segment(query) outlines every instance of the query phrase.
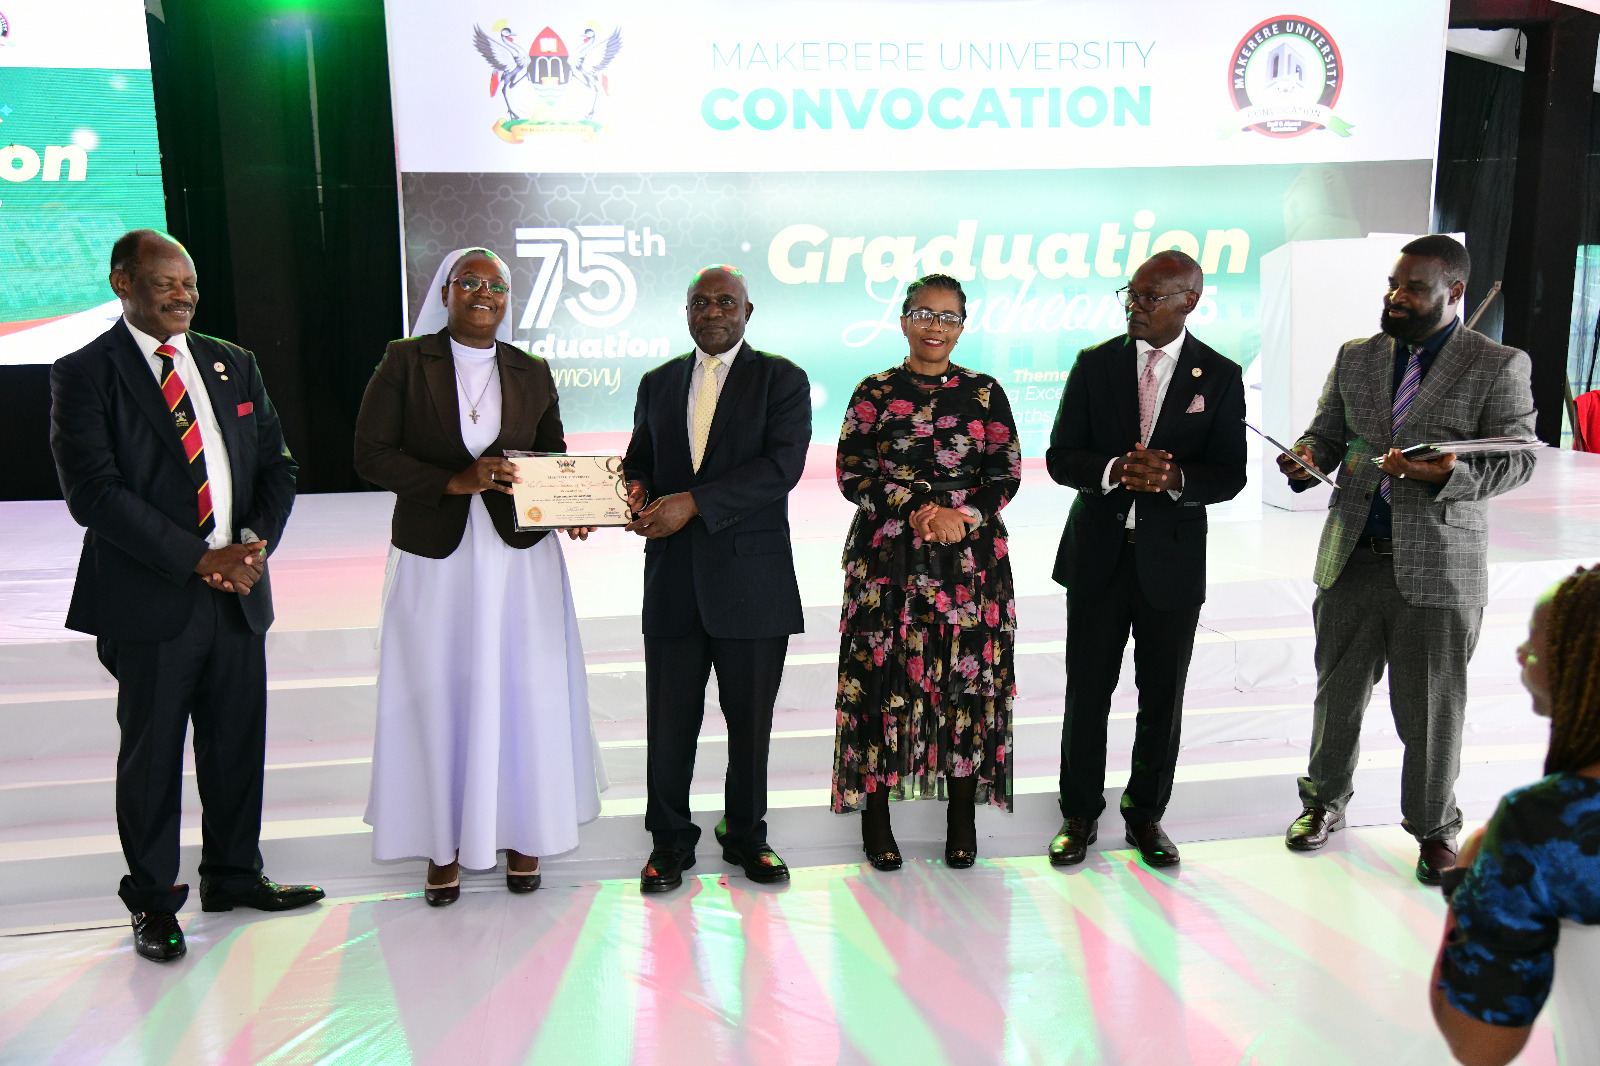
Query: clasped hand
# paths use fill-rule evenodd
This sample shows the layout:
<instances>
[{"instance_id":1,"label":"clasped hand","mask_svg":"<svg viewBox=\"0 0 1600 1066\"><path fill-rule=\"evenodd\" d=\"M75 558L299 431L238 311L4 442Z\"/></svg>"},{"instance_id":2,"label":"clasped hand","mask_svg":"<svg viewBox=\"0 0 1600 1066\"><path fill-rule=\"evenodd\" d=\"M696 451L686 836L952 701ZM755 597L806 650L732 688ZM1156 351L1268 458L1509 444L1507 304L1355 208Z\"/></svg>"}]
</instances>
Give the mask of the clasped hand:
<instances>
[{"instance_id":1,"label":"clasped hand","mask_svg":"<svg viewBox=\"0 0 1600 1066\"><path fill-rule=\"evenodd\" d=\"M469 495L489 491L498 491L510 495L514 493L513 485L522 481L516 474L516 465L502 456L485 456L476 460L473 464L454 475L447 484L446 494ZM569 538L575 540L586 540L589 534L599 527L574 527L564 530Z\"/></svg>"},{"instance_id":2,"label":"clasped hand","mask_svg":"<svg viewBox=\"0 0 1600 1066\"><path fill-rule=\"evenodd\" d=\"M630 512L635 516L625 529L650 539L657 539L675 534L700 512L691 492L679 492L660 497L647 505L648 494L639 481L629 481L628 504Z\"/></svg>"},{"instance_id":3,"label":"clasped hand","mask_svg":"<svg viewBox=\"0 0 1600 1066\"><path fill-rule=\"evenodd\" d=\"M247 595L263 574L267 544L264 540L246 544L230 544L218 549L209 549L195 567L195 572L213 589Z\"/></svg>"},{"instance_id":4,"label":"clasped hand","mask_svg":"<svg viewBox=\"0 0 1600 1066\"><path fill-rule=\"evenodd\" d=\"M910 524L923 541L933 543L954 543L964 539L968 531L967 526L979 524L979 518L953 508L940 506L930 502L924 504L909 516Z\"/></svg>"},{"instance_id":5,"label":"clasped hand","mask_svg":"<svg viewBox=\"0 0 1600 1066\"><path fill-rule=\"evenodd\" d=\"M1184 484L1181 470L1172 460L1171 454L1163 450L1148 449L1140 442L1125 456L1116 460L1111 471L1111 481L1132 491L1150 493L1166 491L1180 491Z\"/></svg>"}]
</instances>

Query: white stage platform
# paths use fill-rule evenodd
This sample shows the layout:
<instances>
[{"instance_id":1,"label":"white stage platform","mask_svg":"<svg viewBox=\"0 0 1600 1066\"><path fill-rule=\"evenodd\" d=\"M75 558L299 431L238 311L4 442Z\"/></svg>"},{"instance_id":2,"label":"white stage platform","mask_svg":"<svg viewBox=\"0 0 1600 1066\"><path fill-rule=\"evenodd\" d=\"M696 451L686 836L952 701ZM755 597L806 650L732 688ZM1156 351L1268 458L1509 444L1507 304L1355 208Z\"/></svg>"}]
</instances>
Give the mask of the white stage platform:
<instances>
[{"instance_id":1,"label":"white stage platform","mask_svg":"<svg viewBox=\"0 0 1600 1066\"><path fill-rule=\"evenodd\" d=\"M0 931L124 921L113 890L123 868L115 831L112 787L116 739L113 684L95 660L93 641L61 629L81 535L61 503L0 503L0 785ZM391 500L375 493L301 497L272 565L279 621L269 637L270 700L265 851L268 872L278 879L318 881L341 895L415 891L423 875L418 863L374 865L362 816L368 780L376 674L375 636ZM1264 510L1255 488L1211 514L1209 595L1191 675L1177 788L1166 824L1179 842L1275 835L1298 810L1294 779L1304 768L1312 696L1311 570L1323 514ZM1492 503L1491 602L1476 658L1460 795L1468 818L1486 818L1500 793L1538 777L1547 731L1528 711L1513 658L1535 594L1578 564L1600 560L1600 457L1547 451L1531 484ZM820 446L790 505L808 630L791 642L771 756L771 840L796 867L847 862L859 857L857 825L825 810L832 746L840 546L852 511L832 484L832 446ZM581 849L546 861L547 876L571 880L635 876L645 852L642 642L637 628L643 556L636 537L606 530L585 543L563 543L583 623L593 711L612 784L600 822L586 828ZM1028 461L1022 493L1007 511L1020 604L1016 738L1017 812L980 815L984 857L1037 855L1054 831L1065 609L1048 574L1071 493L1052 484L1037 461ZM1381 693L1369 715L1353 819L1356 825L1397 824L1399 746ZM694 791L708 829L721 805L723 722L709 713ZM942 808L910 803L896 810L897 834L910 857L934 857L942 846ZM1114 708L1111 746L1112 786L1127 771L1133 708L1130 667ZM185 877L194 884L199 810L190 779L185 814ZM1120 847L1120 832L1107 832L1104 847Z\"/></svg>"}]
</instances>

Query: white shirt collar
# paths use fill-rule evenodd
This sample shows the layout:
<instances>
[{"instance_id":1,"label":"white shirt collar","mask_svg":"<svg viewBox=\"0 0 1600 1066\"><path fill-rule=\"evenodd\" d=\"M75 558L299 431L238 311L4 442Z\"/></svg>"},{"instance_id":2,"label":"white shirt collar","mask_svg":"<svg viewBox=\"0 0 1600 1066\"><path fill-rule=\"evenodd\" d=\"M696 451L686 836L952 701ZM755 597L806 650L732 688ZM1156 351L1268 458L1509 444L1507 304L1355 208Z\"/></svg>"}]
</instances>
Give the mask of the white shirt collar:
<instances>
[{"instance_id":1,"label":"white shirt collar","mask_svg":"<svg viewBox=\"0 0 1600 1066\"><path fill-rule=\"evenodd\" d=\"M742 338L740 342L724 353L706 353L697 344L694 350L696 368L700 366L708 358L714 355L719 359L722 366L729 367L742 349L744 342Z\"/></svg>"},{"instance_id":2,"label":"white shirt collar","mask_svg":"<svg viewBox=\"0 0 1600 1066\"><path fill-rule=\"evenodd\" d=\"M1164 354L1164 359L1176 360L1186 340L1187 332L1185 326L1174 340L1160 349ZM1136 352L1138 356L1143 357L1155 347L1143 338L1135 339Z\"/></svg>"},{"instance_id":3,"label":"white shirt collar","mask_svg":"<svg viewBox=\"0 0 1600 1066\"><path fill-rule=\"evenodd\" d=\"M124 317L122 321L132 336L144 357L148 360L155 358L156 349L164 342L182 354L190 355L186 333L175 334L165 342L160 341L136 327Z\"/></svg>"}]
</instances>

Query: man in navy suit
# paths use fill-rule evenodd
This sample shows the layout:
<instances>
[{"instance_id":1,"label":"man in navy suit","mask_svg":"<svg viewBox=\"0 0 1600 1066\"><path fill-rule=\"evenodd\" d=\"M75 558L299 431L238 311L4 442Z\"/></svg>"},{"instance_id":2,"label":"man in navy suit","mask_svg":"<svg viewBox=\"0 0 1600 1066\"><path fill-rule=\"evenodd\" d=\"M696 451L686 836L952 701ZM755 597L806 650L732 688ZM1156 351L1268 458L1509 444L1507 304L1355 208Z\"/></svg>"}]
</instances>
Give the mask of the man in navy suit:
<instances>
[{"instance_id":1,"label":"man in navy suit","mask_svg":"<svg viewBox=\"0 0 1600 1066\"><path fill-rule=\"evenodd\" d=\"M1067 589L1066 693L1061 752L1060 803L1064 824L1048 848L1053 865L1082 862L1103 811L1108 714L1130 631L1139 703L1129 780L1120 804L1128 839L1150 866L1173 865L1180 854L1159 825L1172 791L1179 744L1183 695L1198 617L1206 592L1207 505L1231 500L1247 482L1242 369L1187 332L1186 323L1205 285L1199 264L1182 252L1164 251L1141 264L1122 293L1127 311L1128 333L1080 352L1065 384L1046 459L1053 480L1078 490L1062 536L1053 578Z\"/></svg>"},{"instance_id":2,"label":"man in navy suit","mask_svg":"<svg viewBox=\"0 0 1600 1066\"><path fill-rule=\"evenodd\" d=\"M195 267L181 244L154 230L139 230L121 237L112 248L110 281L124 315L109 331L52 366L51 444L67 507L86 531L66 626L96 636L99 659L118 681L117 717L121 735L116 786L118 830L128 867L118 892L132 915L136 950L156 962L176 959L187 950L174 914L187 899L188 885L177 884L184 740L188 720L193 719L196 779L203 806L200 900L207 911L243 906L276 911L315 902L324 894L314 886L280 886L264 878L259 850L266 712L265 632L274 618L264 558L281 535L293 503L295 467L252 354L234 345L189 331L198 298Z\"/></svg>"},{"instance_id":3,"label":"man in navy suit","mask_svg":"<svg viewBox=\"0 0 1600 1066\"><path fill-rule=\"evenodd\" d=\"M752 880L764 883L788 880L788 868L766 841L766 773L772 718L789 636L804 629L790 540L786 498L803 473L811 429L810 387L805 372L787 359L755 350L742 339L753 309L742 274L730 266L712 266L695 275L688 290L687 319L695 350L648 371L639 384L632 435L624 462L634 520L627 528L647 538L643 611L647 698L647 827L654 847L640 878L643 892L670 892L693 864L700 830L690 818L690 787L709 674L714 667L729 738L724 821L715 832L725 860L740 865Z\"/></svg>"}]
</instances>

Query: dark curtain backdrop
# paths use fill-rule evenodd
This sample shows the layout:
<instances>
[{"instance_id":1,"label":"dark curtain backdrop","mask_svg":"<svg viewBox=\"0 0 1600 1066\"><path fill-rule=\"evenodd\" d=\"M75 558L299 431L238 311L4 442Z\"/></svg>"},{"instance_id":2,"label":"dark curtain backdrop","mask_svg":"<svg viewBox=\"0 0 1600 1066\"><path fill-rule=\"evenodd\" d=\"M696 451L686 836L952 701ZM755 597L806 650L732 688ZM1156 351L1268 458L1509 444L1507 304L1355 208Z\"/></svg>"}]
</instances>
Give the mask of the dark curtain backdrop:
<instances>
[{"instance_id":1,"label":"dark curtain backdrop","mask_svg":"<svg viewBox=\"0 0 1600 1066\"><path fill-rule=\"evenodd\" d=\"M1503 279L1511 215L1523 73L1464 55L1449 53L1446 58L1435 204L1435 231L1465 233L1474 268L1465 299L1469 314L1476 309L1495 281ZM1600 335L1596 322L1600 306L1600 254L1580 255L1572 343L1567 374L1575 395L1600 387L1596 364ZM1600 247L1600 108L1594 108L1589 133L1585 195L1578 244ZM1501 336L1503 305L1498 297L1476 328L1497 340Z\"/></svg>"},{"instance_id":2,"label":"dark curtain backdrop","mask_svg":"<svg viewBox=\"0 0 1600 1066\"><path fill-rule=\"evenodd\" d=\"M331 0L307 6L251 0L166 0L148 19L170 230L192 250L202 285L196 328L232 339L255 352L301 469L299 487L306 493L363 488L352 469L351 435L363 388L386 343L401 330L399 209L381 0Z\"/></svg>"}]
</instances>

